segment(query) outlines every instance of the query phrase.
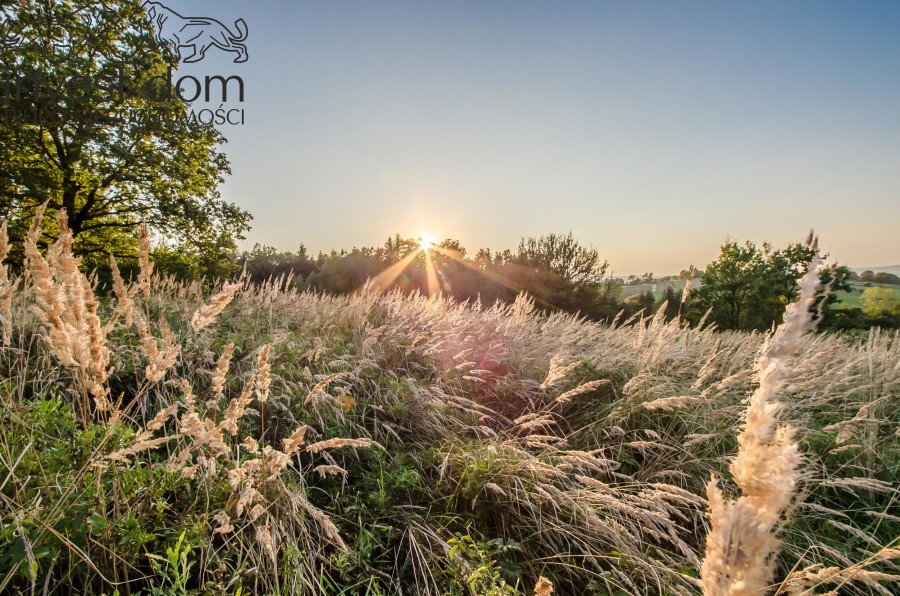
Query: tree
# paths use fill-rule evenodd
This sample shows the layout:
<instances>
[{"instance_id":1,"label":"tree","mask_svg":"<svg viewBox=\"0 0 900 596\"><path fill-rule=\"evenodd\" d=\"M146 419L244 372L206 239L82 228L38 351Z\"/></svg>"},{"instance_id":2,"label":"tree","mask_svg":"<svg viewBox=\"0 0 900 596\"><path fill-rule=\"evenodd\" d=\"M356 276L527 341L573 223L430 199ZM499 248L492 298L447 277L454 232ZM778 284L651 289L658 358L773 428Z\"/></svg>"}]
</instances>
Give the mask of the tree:
<instances>
[{"instance_id":1,"label":"tree","mask_svg":"<svg viewBox=\"0 0 900 596\"><path fill-rule=\"evenodd\" d=\"M691 294L691 311L694 319L701 317L710 309L710 321L718 324L720 328L733 329L744 328L747 324L747 311L753 301L756 287L754 280L762 268L762 260L756 247L749 242L743 247L732 241L722 246L719 258L708 265L703 286Z\"/></svg>"},{"instance_id":2,"label":"tree","mask_svg":"<svg viewBox=\"0 0 900 596\"><path fill-rule=\"evenodd\" d=\"M900 285L900 277L894 274L886 272L879 272L874 274L871 281L882 284Z\"/></svg>"},{"instance_id":3,"label":"tree","mask_svg":"<svg viewBox=\"0 0 900 596\"><path fill-rule=\"evenodd\" d=\"M750 242L741 245L730 241L722 246L719 258L708 265L703 277L703 285L690 294L688 318L695 322L710 311L709 320L723 329L751 329L764 330L781 321L785 305L797 298L797 281L806 271L816 251L808 245L797 243L776 251L766 242L761 248ZM849 268L833 265L821 271L822 286L830 288L829 294L819 297L820 308L825 310L838 299L832 291L848 289Z\"/></svg>"},{"instance_id":4,"label":"tree","mask_svg":"<svg viewBox=\"0 0 900 596\"><path fill-rule=\"evenodd\" d=\"M362 251L356 250L345 255L329 257L324 261L314 279L316 289L337 293L352 293L363 287L367 280L374 279L383 269L380 262L374 257Z\"/></svg>"},{"instance_id":5,"label":"tree","mask_svg":"<svg viewBox=\"0 0 900 596\"><path fill-rule=\"evenodd\" d=\"M598 305L598 290L609 264L601 260L596 248L583 246L570 232L566 235L551 234L537 238L522 238L514 255L504 255L503 265L496 269L500 275L511 282L511 288L529 293L540 306L548 309L582 313L590 315Z\"/></svg>"},{"instance_id":6,"label":"tree","mask_svg":"<svg viewBox=\"0 0 900 596\"><path fill-rule=\"evenodd\" d=\"M224 231L217 236L206 238L199 238L192 242L174 246L169 246L163 243L153 251L154 269L184 280L194 280L204 276L213 279L227 278L239 272L237 248L233 238Z\"/></svg>"},{"instance_id":7,"label":"tree","mask_svg":"<svg viewBox=\"0 0 900 596\"><path fill-rule=\"evenodd\" d=\"M107 252L125 256L135 252L135 227L144 221L176 251L201 252L234 243L248 229L249 213L222 199L216 187L230 171L227 157L218 149L225 139L215 128L188 118L188 105L175 93L168 96L168 70L177 67L177 56L155 38L152 27L138 0L70 0L66 2L20 2L2 9L3 26L14 33L15 43L0 45L0 106L4 114L0 124L0 215L9 222L12 241L20 240L39 205L49 200L49 221L56 210L65 210L75 241L75 249L89 265L105 262Z\"/></svg>"},{"instance_id":8,"label":"tree","mask_svg":"<svg viewBox=\"0 0 900 596\"><path fill-rule=\"evenodd\" d=\"M666 306L665 311L665 316L666 320L671 320L679 316L681 309L681 292L677 292L673 285L670 283L664 290L661 303L664 302Z\"/></svg>"},{"instance_id":9,"label":"tree","mask_svg":"<svg viewBox=\"0 0 900 596\"><path fill-rule=\"evenodd\" d=\"M651 316L654 314L653 310L656 302L654 294L652 290L646 290L636 296L634 300L638 310L643 311L643 316Z\"/></svg>"},{"instance_id":10,"label":"tree","mask_svg":"<svg viewBox=\"0 0 900 596\"><path fill-rule=\"evenodd\" d=\"M482 271L491 267L496 263L490 249L482 248L475 253L474 262L478 269Z\"/></svg>"},{"instance_id":11,"label":"tree","mask_svg":"<svg viewBox=\"0 0 900 596\"><path fill-rule=\"evenodd\" d=\"M860 300L862 307L862 312L867 316L871 318L879 318L887 315L896 314L900 315L900 300L894 290L889 288L877 287L866 288L861 295Z\"/></svg>"},{"instance_id":12,"label":"tree","mask_svg":"<svg viewBox=\"0 0 900 596\"><path fill-rule=\"evenodd\" d=\"M601 262L598 251L591 247L582 246L569 231L568 235L551 234L538 238L530 237L521 239L514 259L515 263L539 270L552 272L568 283L573 285L597 283L601 280L608 266L606 261Z\"/></svg>"},{"instance_id":13,"label":"tree","mask_svg":"<svg viewBox=\"0 0 900 596\"><path fill-rule=\"evenodd\" d=\"M258 283L266 282L270 279L289 275L294 276L298 283L317 271L318 267L309 257L306 247L301 244L296 254L291 252L279 252L273 247L255 244L251 251L242 253L238 261L239 266L245 267L251 281Z\"/></svg>"}]
</instances>

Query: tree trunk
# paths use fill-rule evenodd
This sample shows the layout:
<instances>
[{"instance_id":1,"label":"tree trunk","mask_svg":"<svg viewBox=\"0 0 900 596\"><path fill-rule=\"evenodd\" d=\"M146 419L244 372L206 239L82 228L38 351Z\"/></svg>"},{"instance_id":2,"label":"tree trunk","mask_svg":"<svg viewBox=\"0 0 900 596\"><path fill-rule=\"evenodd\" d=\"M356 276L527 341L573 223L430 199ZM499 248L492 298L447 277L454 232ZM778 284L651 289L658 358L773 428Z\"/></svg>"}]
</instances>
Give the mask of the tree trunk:
<instances>
[{"instance_id":1,"label":"tree trunk","mask_svg":"<svg viewBox=\"0 0 900 596\"><path fill-rule=\"evenodd\" d=\"M72 180L68 171L64 177L63 185L62 206L66 214L69 227L70 227L73 238L77 237L81 230L84 223L76 207L76 199L81 189L80 185Z\"/></svg>"}]
</instances>

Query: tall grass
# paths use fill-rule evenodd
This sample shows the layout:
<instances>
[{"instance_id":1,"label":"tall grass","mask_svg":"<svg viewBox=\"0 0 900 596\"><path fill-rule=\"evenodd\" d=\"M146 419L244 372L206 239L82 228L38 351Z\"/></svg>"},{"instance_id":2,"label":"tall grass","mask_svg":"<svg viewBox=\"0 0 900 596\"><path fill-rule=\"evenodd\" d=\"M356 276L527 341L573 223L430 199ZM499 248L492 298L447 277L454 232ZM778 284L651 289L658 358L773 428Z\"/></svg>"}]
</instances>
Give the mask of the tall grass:
<instances>
[{"instance_id":1,"label":"tall grass","mask_svg":"<svg viewBox=\"0 0 900 596\"><path fill-rule=\"evenodd\" d=\"M9 324L0 355L0 592L306 594L589 594L892 593L897 573L900 351L897 335L874 331L862 341L802 333L808 325L788 313L786 327L772 335L692 329L657 315L603 326L568 315L539 313L524 295L511 305L458 304L440 297L364 294L343 297L292 292L281 279L256 287L238 279L205 297L199 286L153 276L145 241L139 276L130 284L115 271L109 297L81 272L60 219L60 238L43 254L33 242L23 281L0 274L0 317ZM791 432L780 429L771 406L776 398ZM712 474L721 479L707 500L706 483ZM799 316L808 310L802 301L792 312Z\"/></svg>"}]
</instances>

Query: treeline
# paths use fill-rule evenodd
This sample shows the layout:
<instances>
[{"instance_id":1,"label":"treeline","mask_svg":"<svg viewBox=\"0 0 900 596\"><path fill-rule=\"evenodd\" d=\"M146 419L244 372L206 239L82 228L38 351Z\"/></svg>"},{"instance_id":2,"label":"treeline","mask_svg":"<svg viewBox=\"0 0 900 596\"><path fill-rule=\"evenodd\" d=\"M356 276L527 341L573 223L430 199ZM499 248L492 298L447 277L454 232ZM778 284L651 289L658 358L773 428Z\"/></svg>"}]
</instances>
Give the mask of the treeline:
<instances>
[{"instance_id":1,"label":"treeline","mask_svg":"<svg viewBox=\"0 0 900 596\"><path fill-rule=\"evenodd\" d=\"M494 252L489 249L481 249L471 255L457 240L447 239L424 250L419 240L393 236L381 246L320 253L313 258L302 244L297 252L279 252L270 247L258 246L240 256L239 264L255 283L283 275L292 277L291 285L298 289L340 293L360 292L368 282L372 290L432 293L439 292L459 300L480 300L482 304L491 305L497 301L510 302L521 292L527 292L541 309L575 312L596 320L613 318L624 308L629 316L647 306L636 301L625 302L621 298L622 281L607 277L608 263L601 259L596 248L583 245L570 234L551 234L537 238L523 238L516 249Z\"/></svg>"},{"instance_id":2,"label":"treeline","mask_svg":"<svg viewBox=\"0 0 900 596\"><path fill-rule=\"evenodd\" d=\"M784 305L796 299L796 281L803 275L816 250L801 242L778 250L769 245L727 243L721 247L720 256L702 271L686 270L675 276L656 278L649 274L621 279L608 275L609 266L594 247L582 245L571 233L523 238L515 250L492 251L484 247L471 254L456 240L448 239L424 251L419 240L395 236L379 246L310 255L302 244L297 252L283 252L259 245L241 255L238 263L255 283L281 276L290 276L293 288L338 294L361 291L368 282L370 290L433 293L437 291L461 301L478 300L484 305L513 301L520 292L527 292L543 310L571 312L598 321L625 320L639 313L653 314L665 304L664 316L668 319L679 317L692 324L715 324L719 329L764 330L780 322ZM840 306L837 292L848 292L854 275L846 266L832 265L823 269L821 294L817 308L821 329L861 329L876 325L895 328L900 322L900 312ZM657 288L635 292L628 289L639 283Z\"/></svg>"},{"instance_id":3,"label":"treeline","mask_svg":"<svg viewBox=\"0 0 900 596\"><path fill-rule=\"evenodd\" d=\"M655 278L652 273L624 278L609 275L609 265L594 247L581 244L571 233L522 238L515 250L493 251L484 247L473 254L452 238L425 248L420 240L394 235L381 246L356 248L312 255L302 244L295 253L259 245L242 253L226 245L210 246L194 254L160 245L153 250L155 272L182 280L210 283L217 279L232 278L243 270L253 284L280 278L297 290L344 294L364 291L439 294L492 307L496 302L511 303L522 292L527 293L541 310L570 312L594 321L633 320L636 315L651 316L664 306L662 314L668 321L677 317L692 325L713 325L722 330L766 330L779 323L786 304L796 299L797 284L816 252L806 243L796 243L779 250L769 245L729 242L721 246L719 257L702 270L686 269L675 275ZM820 294L816 307L820 330L863 330L873 327L900 328L900 292L882 285L895 282L895 274L864 272L858 275L841 265L830 265L822 270ZM82 264L93 272L100 289L113 287L109 265L94 262ZM137 259L121 254L116 256L123 275L127 278L137 273ZM14 274L21 271L21 259L17 259L14 240L7 263ZM842 303L838 296L840 292L862 294Z\"/></svg>"},{"instance_id":4,"label":"treeline","mask_svg":"<svg viewBox=\"0 0 900 596\"><path fill-rule=\"evenodd\" d=\"M858 274L854 272L850 275L852 280L866 283L883 284L900 285L900 277L894 274L887 272L874 272L870 270L866 270Z\"/></svg>"}]
</instances>

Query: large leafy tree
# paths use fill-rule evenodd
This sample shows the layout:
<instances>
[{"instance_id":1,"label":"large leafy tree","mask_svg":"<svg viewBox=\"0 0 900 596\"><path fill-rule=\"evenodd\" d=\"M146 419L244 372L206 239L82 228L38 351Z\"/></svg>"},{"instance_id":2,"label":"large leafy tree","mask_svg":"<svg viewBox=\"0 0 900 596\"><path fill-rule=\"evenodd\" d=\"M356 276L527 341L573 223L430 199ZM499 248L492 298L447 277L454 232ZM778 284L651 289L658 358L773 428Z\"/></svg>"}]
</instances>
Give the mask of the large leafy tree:
<instances>
[{"instance_id":1,"label":"large leafy tree","mask_svg":"<svg viewBox=\"0 0 900 596\"><path fill-rule=\"evenodd\" d=\"M721 249L718 259L708 264L702 279L702 286L690 294L688 318L696 322L709 312L708 320L722 329L764 330L781 321L785 306L797 298L797 281L806 272L816 250L807 244L796 243L775 251L768 242L759 247L749 241L743 245L728 241ZM832 265L821 271L822 293L819 299L824 318L828 318L828 307L838 300L833 291L848 289L849 269L839 265Z\"/></svg>"},{"instance_id":2,"label":"large leafy tree","mask_svg":"<svg viewBox=\"0 0 900 596\"><path fill-rule=\"evenodd\" d=\"M572 285L597 283L602 279L608 266L607 262L601 261L597 249L582 245L570 232L566 235L550 234L536 238L522 238L513 261L518 264L538 270L551 272Z\"/></svg>"},{"instance_id":3,"label":"large leafy tree","mask_svg":"<svg viewBox=\"0 0 900 596\"><path fill-rule=\"evenodd\" d=\"M609 264L600 258L597 248L582 245L570 232L566 235L550 234L539 237L522 238L516 251L499 269L500 273L511 281L514 288L525 291L532 295L540 306L572 312L579 311L584 314L592 314L598 305L599 291Z\"/></svg>"},{"instance_id":4,"label":"large leafy tree","mask_svg":"<svg viewBox=\"0 0 900 596\"><path fill-rule=\"evenodd\" d=\"M166 90L167 69L177 67L177 56L158 40L138 0L73 0L17 1L2 3L0 54L0 218L9 221L12 240L21 238L38 205L49 200L49 214L64 209L75 240L75 247L88 264L105 262L107 253L126 255L134 252L136 224L144 221L172 248L188 254L232 244L248 229L249 213L222 199L216 187L230 171L228 160L219 149L225 138L213 127L188 119L188 104Z\"/></svg>"}]
</instances>

